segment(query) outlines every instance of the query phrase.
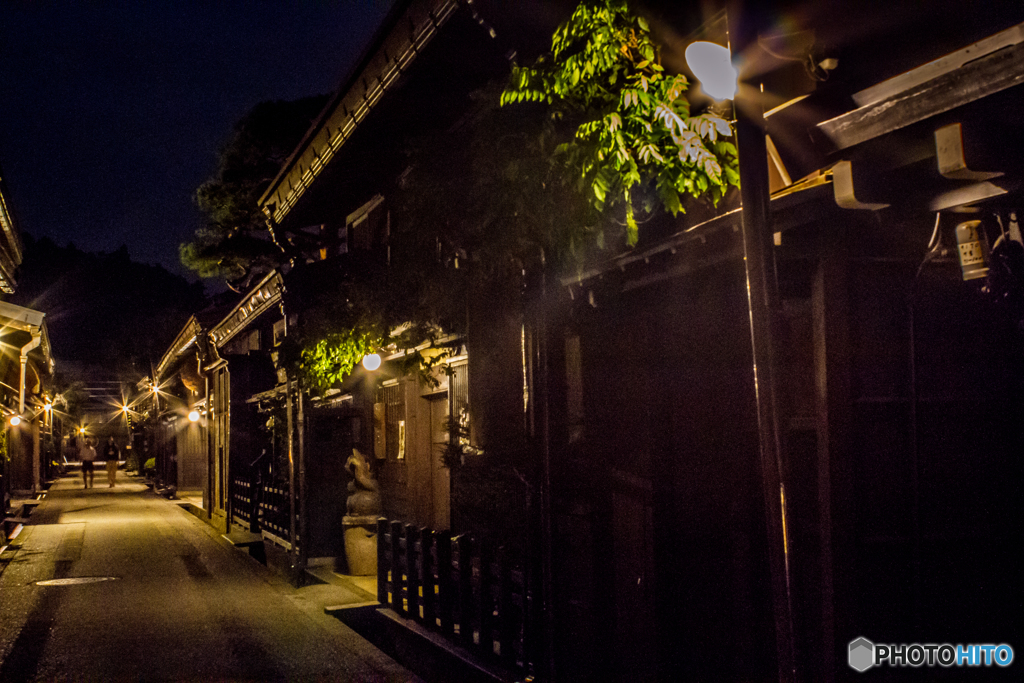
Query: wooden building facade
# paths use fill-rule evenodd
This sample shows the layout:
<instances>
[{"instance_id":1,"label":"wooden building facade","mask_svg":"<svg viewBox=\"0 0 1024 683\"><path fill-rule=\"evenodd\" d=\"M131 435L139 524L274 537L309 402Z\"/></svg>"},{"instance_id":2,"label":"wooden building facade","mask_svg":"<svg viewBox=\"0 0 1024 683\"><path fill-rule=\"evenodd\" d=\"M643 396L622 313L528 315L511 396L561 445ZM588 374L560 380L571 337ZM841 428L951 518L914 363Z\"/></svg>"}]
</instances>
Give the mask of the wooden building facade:
<instances>
[{"instance_id":1,"label":"wooden building facade","mask_svg":"<svg viewBox=\"0 0 1024 683\"><path fill-rule=\"evenodd\" d=\"M210 336L219 357L203 366L211 381L211 505L232 520L235 495L253 506L258 490L290 508L285 522L265 519L303 564L336 552L347 479L343 462L353 447L367 455L381 486L384 515L413 525L462 531L475 523L456 506L460 483L438 458L467 414L471 445L501 452L501 433L522 437L523 494L508 494L508 526L523 526L529 663L543 680L844 680L859 675L847 664L847 645L860 636L880 642L1018 642L1020 564L1012 543L1019 523L1024 311L1020 227L1021 133L1007 117L1022 104L1024 42L1019 24L944 56L919 49L928 36L915 34L912 47L861 44L867 83L840 82L759 119L761 151L752 164L773 163L774 182L749 176L743 182L760 186L767 216L755 231L735 202L704 218L652 219L633 250L602 256L574 275L522 273L468 303L469 333L437 386L427 386L384 363L376 376L359 368L339 386L312 399L284 372L235 394L236 369L254 350L250 334L269 325L302 326L310 269L336 268L368 254L388 254L388 195L403 172L402 137L445 129L460 113L470 91L509 68L483 12L462 3L425 0L398 4L372 47L260 201L277 235L312 230L334 237L329 250L283 275L283 309L243 322L244 301ZM260 426L270 428L270 457L238 445L239 433ZM750 236L764 241L765 282L752 282ZM990 256L986 264L960 262L960 239L973 259L972 243ZM889 62L917 68L888 81L876 65ZM261 462L287 462L287 480L281 467L263 479ZM488 469L487 454L462 465ZM766 431L763 400L775 406ZM270 360L253 360L262 371L276 370ZM755 346L767 329L766 357ZM509 306L488 305L506 295Z\"/></svg>"},{"instance_id":2,"label":"wooden building facade","mask_svg":"<svg viewBox=\"0 0 1024 683\"><path fill-rule=\"evenodd\" d=\"M0 301L0 335L4 348L0 358L0 402L3 406L2 415L0 458L0 512L6 513L12 495L39 492L49 473L49 460L53 453L51 434L53 415L46 407L45 389L54 369L44 312ZM0 169L0 297L13 294L17 286L17 269L22 260L22 244L12 210L8 203L5 179Z\"/></svg>"},{"instance_id":3,"label":"wooden building facade","mask_svg":"<svg viewBox=\"0 0 1024 683\"><path fill-rule=\"evenodd\" d=\"M1021 104L1021 27L996 24L990 35L928 63L918 52L914 69L848 94L853 109L822 117L829 110L813 96L767 118L767 132L777 140L806 141L768 161L797 168L815 158L803 178L772 187L768 227L775 236L769 275L777 297L771 308L773 382L756 372L751 340L752 294L741 210L655 238L564 281L563 321L551 334L556 439L554 528L557 672L573 680L851 680L862 674L848 664L849 644L862 636L874 642L973 642L987 636L1010 644L1019 638L1019 562L1007 541L1021 516L1020 471L1024 322L1020 204L1020 130L1003 117ZM756 402L770 392L777 407L778 484L770 485ZM919 20L914 43L926 45L930 22ZM785 555L778 577L770 561L776 547ZM889 60L913 60L894 42Z\"/></svg>"}]
</instances>

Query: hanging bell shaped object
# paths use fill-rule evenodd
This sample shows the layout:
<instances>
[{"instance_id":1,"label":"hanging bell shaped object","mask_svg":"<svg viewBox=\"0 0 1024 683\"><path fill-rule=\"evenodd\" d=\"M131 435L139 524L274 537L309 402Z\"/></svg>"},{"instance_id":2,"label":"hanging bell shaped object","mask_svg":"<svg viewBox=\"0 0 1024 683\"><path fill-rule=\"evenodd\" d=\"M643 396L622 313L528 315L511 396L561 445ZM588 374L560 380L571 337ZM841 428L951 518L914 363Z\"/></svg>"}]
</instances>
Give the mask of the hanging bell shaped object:
<instances>
[{"instance_id":1,"label":"hanging bell shaped object","mask_svg":"<svg viewBox=\"0 0 1024 683\"><path fill-rule=\"evenodd\" d=\"M989 271L987 260L987 253L982 237L980 220L973 220L961 223L957 226L955 231L963 279L965 281L986 277Z\"/></svg>"}]
</instances>

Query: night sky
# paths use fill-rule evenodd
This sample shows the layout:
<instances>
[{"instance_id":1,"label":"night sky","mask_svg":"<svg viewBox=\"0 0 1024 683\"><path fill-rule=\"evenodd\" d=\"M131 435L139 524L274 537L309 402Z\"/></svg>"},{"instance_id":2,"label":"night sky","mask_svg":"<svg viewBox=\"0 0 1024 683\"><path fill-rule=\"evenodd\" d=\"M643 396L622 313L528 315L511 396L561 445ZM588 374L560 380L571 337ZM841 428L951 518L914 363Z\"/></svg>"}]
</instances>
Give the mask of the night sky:
<instances>
[{"instance_id":1,"label":"night sky","mask_svg":"<svg viewBox=\"0 0 1024 683\"><path fill-rule=\"evenodd\" d=\"M4 0L0 4L0 164L8 190L8 201L22 231L90 251L112 251L125 244L133 261L159 264L184 275L178 260L178 244L189 239L203 220L192 198L195 189L215 171L218 147L228 138L233 124L257 102L333 92L353 66L391 5L393 0L312 1L202 0L95 2Z\"/></svg>"}]
</instances>

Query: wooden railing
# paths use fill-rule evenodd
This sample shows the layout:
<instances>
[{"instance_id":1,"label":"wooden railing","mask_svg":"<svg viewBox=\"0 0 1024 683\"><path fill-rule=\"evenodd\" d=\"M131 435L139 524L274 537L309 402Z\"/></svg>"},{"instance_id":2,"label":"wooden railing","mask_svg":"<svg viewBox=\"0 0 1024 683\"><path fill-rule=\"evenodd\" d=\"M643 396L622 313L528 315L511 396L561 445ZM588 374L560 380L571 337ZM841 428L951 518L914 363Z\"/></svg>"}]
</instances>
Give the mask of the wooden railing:
<instances>
[{"instance_id":1,"label":"wooden railing","mask_svg":"<svg viewBox=\"0 0 1024 683\"><path fill-rule=\"evenodd\" d=\"M378 601L382 605L488 660L519 672L526 670L529 657L525 638L527 634L527 596L522 568L513 562L503 549L465 535L456 536L381 518L378 522Z\"/></svg>"}]
</instances>

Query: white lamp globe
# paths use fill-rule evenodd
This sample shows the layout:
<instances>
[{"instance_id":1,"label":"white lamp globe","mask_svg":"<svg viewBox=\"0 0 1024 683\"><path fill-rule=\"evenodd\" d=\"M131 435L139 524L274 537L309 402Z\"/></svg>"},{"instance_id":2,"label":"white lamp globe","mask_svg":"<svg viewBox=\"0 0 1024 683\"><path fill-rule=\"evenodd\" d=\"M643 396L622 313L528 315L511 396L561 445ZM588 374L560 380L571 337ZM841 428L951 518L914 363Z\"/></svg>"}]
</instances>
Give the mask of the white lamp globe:
<instances>
[{"instance_id":1,"label":"white lamp globe","mask_svg":"<svg viewBox=\"0 0 1024 683\"><path fill-rule=\"evenodd\" d=\"M379 354L374 353L365 355L362 360L362 364L367 371L376 371L381 365L381 358Z\"/></svg>"},{"instance_id":2,"label":"white lamp globe","mask_svg":"<svg viewBox=\"0 0 1024 683\"><path fill-rule=\"evenodd\" d=\"M701 84L703 91L711 97L717 100L725 100L734 98L738 88L738 73L731 61L730 51L724 46L705 41L699 41L691 44L686 48L685 59L689 67Z\"/></svg>"}]
</instances>

